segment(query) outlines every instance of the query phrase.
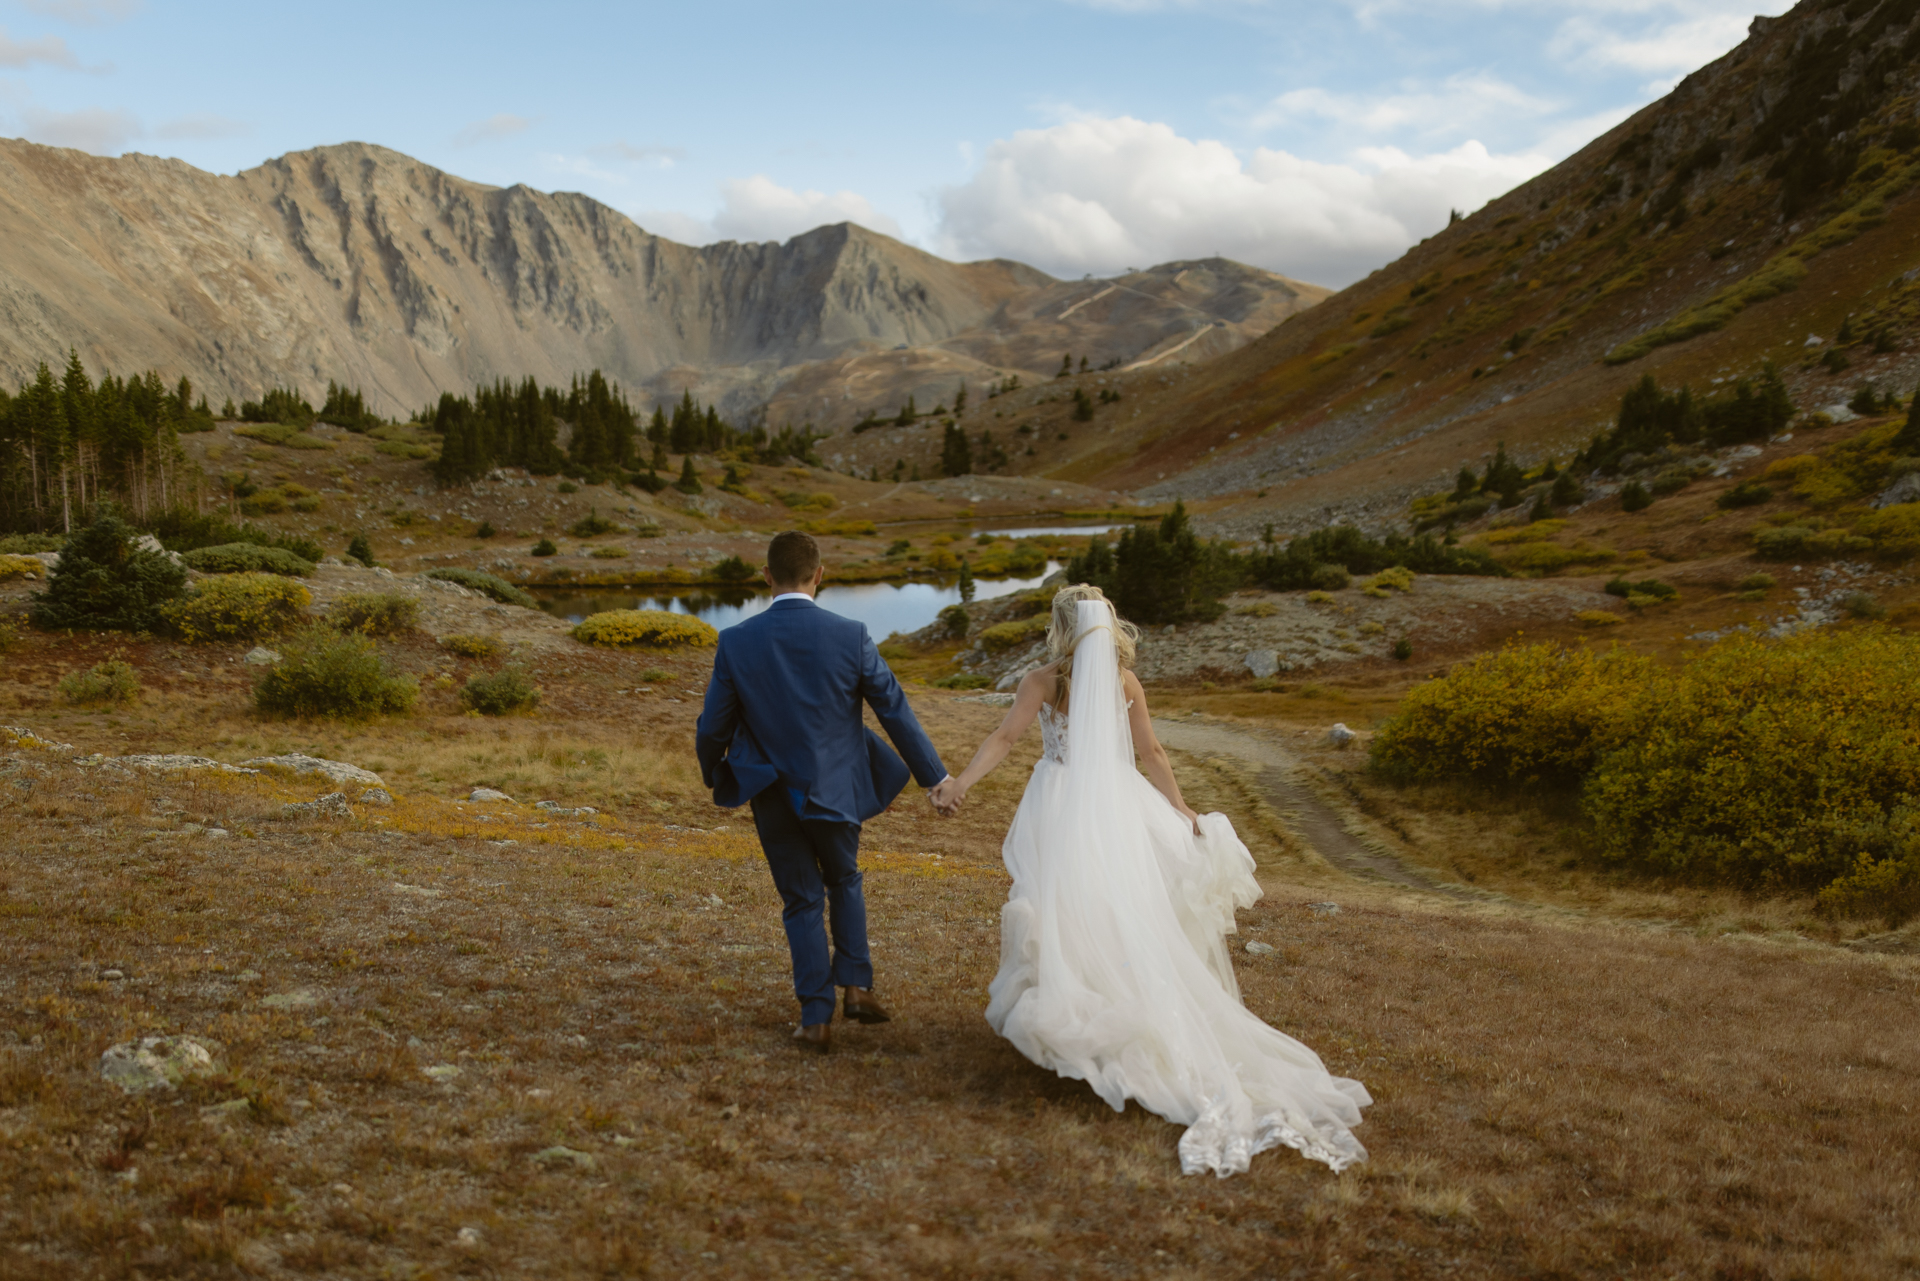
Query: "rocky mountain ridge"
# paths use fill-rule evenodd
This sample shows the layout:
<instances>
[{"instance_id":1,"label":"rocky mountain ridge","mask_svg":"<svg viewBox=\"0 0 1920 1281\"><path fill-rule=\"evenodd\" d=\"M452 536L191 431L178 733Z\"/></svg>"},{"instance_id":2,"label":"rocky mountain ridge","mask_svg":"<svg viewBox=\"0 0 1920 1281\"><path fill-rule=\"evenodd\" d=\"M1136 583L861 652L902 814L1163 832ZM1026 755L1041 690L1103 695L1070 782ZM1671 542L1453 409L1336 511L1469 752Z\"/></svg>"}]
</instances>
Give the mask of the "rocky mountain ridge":
<instances>
[{"instance_id":1,"label":"rocky mountain ridge","mask_svg":"<svg viewBox=\"0 0 1920 1281\"><path fill-rule=\"evenodd\" d=\"M0 378L15 384L74 345L93 369L184 371L214 397L256 398L267 386L291 382L312 396L330 379L362 386L376 411L394 415L492 378L532 376L553 384L597 366L642 402L692 393L741 418L762 410L789 383L826 361L842 367L774 408L830 428L920 394L950 394L956 375L979 381L1054 371L1063 341L1086 353L1132 359L1203 336L1207 350L1230 350L1326 292L1234 263L1180 264L1104 285L1118 298L1060 317L1092 291L1007 260L955 264L849 223L818 228L784 243L682 245L647 232L620 213L584 195L478 185L373 144L350 143L295 152L228 178L141 154L112 159L6 139L0 143Z\"/></svg>"}]
</instances>

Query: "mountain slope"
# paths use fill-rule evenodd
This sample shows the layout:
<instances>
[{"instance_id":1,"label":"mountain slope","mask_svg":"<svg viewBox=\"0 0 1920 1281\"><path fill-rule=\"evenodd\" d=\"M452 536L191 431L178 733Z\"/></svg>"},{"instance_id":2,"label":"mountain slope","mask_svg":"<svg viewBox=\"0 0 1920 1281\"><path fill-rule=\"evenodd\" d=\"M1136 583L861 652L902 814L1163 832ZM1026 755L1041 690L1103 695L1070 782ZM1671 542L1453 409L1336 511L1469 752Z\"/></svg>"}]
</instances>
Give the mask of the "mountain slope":
<instances>
[{"instance_id":1,"label":"mountain slope","mask_svg":"<svg viewBox=\"0 0 1920 1281\"><path fill-rule=\"evenodd\" d=\"M643 398L692 391L738 415L756 411L796 373L819 361L955 341L953 366L987 377L1032 370L1015 362L1051 346L1021 338L1037 306L1067 287L1018 262L952 263L848 223L819 228L781 244L722 243L694 249L647 233L621 214L585 196L473 184L378 146L352 143L292 153L230 178L201 172L181 162L136 155L113 160L13 140L0 147L0 377L16 383L75 344L92 367L189 372L217 400L257 396L266 386L291 381L313 395L330 378L361 385L383 413L414 409L440 392L507 375L563 383L574 373L598 366ZM1129 357L1222 319L1221 348L1246 340L1325 293L1243 268L1234 284L1147 320L1116 321L1082 342ZM891 406L919 385L896 371L866 371L872 401ZM866 406L844 397L824 405L827 423Z\"/></svg>"},{"instance_id":2,"label":"mountain slope","mask_svg":"<svg viewBox=\"0 0 1920 1281\"><path fill-rule=\"evenodd\" d=\"M1807 409L1845 402L1860 381L1906 390L1920 374L1913 323L1920 314L1920 206L1910 192L1920 169L1920 129L1912 123L1920 84L1920 0L1808 0L1784 17L1755 20L1747 41L1575 155L1249 346L1171 381L1134 379L1128 395L1140 412L1066 457L1037 459L1053 474L1167 497L1212 498L1216 526L1246 535L1270 520L1293 526L1340 514L1381 524L1402 510L1407 494L1437 485L1503 440L1524 456L1565 455L1611 419L1623 390L1646 374L1708 394L1775 361ZM1827 355L1851 314L1845 364Z\"/></svg>"}]
</instances>

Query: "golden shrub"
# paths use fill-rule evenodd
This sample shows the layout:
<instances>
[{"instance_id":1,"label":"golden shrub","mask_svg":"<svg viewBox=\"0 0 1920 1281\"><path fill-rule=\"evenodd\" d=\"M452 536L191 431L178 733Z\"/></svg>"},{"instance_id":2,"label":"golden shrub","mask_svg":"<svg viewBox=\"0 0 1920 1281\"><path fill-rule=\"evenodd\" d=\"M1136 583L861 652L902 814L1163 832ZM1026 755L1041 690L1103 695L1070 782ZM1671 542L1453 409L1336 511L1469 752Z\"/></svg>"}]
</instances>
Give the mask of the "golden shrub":
<instances>
[{"instance_id":1,"label":"golden shrub","mask_svg":"<svg viewBox=\"0 0 1920 1281\"><path fill-rule=\"evenodd\" d=\"M275 573L253 572L220 575L200 581L185 595L160 607L163 620L187 641L254 640L282 631L304 619L313 597L305 586L292 579Z\"/></svg>"},{"instance_id":2,"label":"golden shrub","mask_svg":"<svg viewBox=\"0 0 1920 1281\"><path fill-rule=\"evenodd\" d=\"M1373 766L1388 777L1425 781L1451 776L1477 777L1490 780L1576 782L1626 731L1634 691L1652 676L1653 663L1621 648L1601 652L1552 644L1510 645L1457 666L1443 678L1415 687L1400 711L1375 737L1369 751Z\"/></svg>"},{"instance_id":3,"label":"golden shrub","mask_svg":"<svg viewBox=\"0 0 1920 1281\"><path fill-rule=\"evenodd\" d=\"M1801 634L1775 643L1738 635L1719 642L1677 672L1643 683L1632 718L1636 729L1603 758L1586 785L1585 804L1608 856L1657 868L1749 884L1794 884L1817 888L1859 872L1862 854L1876 861L1910 855L1915 837L1910 808L1920 799L1920 707L1912 693L1920 684L1920 639L1882 627Z\"/></svg>"},{"instance_id":4,"label":"golden shrub","mask_svg":"<svg viewBox=\"0 0 1920 1281\"><path fill-rule=\"evenodd\" d=\"M713 627L691 616L656 610L614 610L591 615L573 628L573 637L585 643L613 647L668 648L711 645L717 641L717 632Z\"/></svg>"},{"instance_id":5,"label":"golden shrub","mask_svg":"<svg viewBox=\"0 0 1920 1281\"><path fill-rule=\"evenodd\" d=\"M1575 620L1587 627L1602 627L1622 624L1624 620L1621 616L1605 610L1587 610L1576 613Z\"/></svg>"},{"instance_id":6,"label":"golden shrub","mask_svg":"<svg viewBox=\"0 0 1920 1281\"><path fill-rule=\"evenodd\" d=\"M1259 618L1270 618L1278 613L1277 607L1272 601L1260 600L1239 607L1233 612L1238 615Z\"/></svg>"},{"instance_id":7,"label":"golden shrub","mask_svg":"<svg viewBox=\"0 0 1920 1281\"><path fill-rule=\"evenodd\" d=\"M992 651L1002 651L1026 645L1046 634L1051 615L1046 614L1000 623L982 630L978 639L982 647Z\"/></svg>"},{"instance_id":8,"label":"golden shrub","mask_svg":"<svg viewBox=\"0 0 1920 1281\"><path fill-rule=\"evenodd\" d=\"M1920 556L1920 503L1907 503L1886 507L1870 513L1856 523L1853 533L1870 541L1876 555L1891 560L1905 560Z\"/></svg>"},{"instance_id":9,"label":"golden shrub","mask_svg":"<svg viewBox=\"0 0 1920 1281\"><path fill-rule=\"evenodd\" d=\"M1361 588L1364 594L1378 598L1385 598L1391 590L1405 592L1410 591L1416 575L1405 567L1396 565L1384 569L1364 581Z\"/></svg>"},{"instance_id":10,"label":"golden shrub","mask_svg":"<svg viewBox=\"0 0 1920 1281\"><path fill-rule=\"evenodd\" d=\"M498 636L471 634L454 634L439 638L439 644L450 652L462 657L477 659L492 659L504 657L508 650L507 644Z\"/></svg>"},{"instance_id":11,"label":"golden shrub","mask_svg":"<svg viewBox=\"0 0 1920 1281\"><path fill-rule=\"evenodd\" d=\"M0 582L26 576L43 577L46 572L46 567L40 560L30 557L7 554L0 556Z\"/></svg>"}]
</instances>

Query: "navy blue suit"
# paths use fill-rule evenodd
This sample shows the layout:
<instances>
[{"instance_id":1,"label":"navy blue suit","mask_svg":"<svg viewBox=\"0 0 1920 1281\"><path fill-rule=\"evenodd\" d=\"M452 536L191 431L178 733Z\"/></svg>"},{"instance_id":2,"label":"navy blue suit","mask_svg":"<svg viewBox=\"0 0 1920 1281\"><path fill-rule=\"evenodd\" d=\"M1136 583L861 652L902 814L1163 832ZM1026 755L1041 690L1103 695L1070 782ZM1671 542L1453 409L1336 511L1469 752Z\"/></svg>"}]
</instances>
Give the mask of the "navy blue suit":
<instances>
[{"instance_id":1,"label":"navy blue suit","mask_svg":"<svg viewBox=\"0 0 1920 1281\"><path fill-rule=\"evenodd\" d=\"M911 777L929 789L948 774L864 626L804 599L788 599L720 633L713 671L695 738L704 781L721 807L750 803L775 885L780 890L803 1026L831 1021L835 986L872 987L858 855L860 824L885 810ZM905 761L862 724L862 704L870 705ZM823 907L830 907L833 948L830 957L823 929Z\"/></svg>"}]
</instances>

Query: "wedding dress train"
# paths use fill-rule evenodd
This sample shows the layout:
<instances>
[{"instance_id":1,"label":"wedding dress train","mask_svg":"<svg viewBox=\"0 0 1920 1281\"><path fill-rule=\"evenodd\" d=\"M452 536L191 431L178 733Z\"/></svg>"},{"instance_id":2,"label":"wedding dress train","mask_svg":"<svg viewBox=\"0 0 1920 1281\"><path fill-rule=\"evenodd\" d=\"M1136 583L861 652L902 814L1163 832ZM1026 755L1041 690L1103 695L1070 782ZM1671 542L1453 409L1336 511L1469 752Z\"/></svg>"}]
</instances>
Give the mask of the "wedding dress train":
<instances>
[{"instance_id":1,"label":"wedding dress train","mask_svg":"<svg viewBox=\"0 0 1920 1281\"><path fill-rule=\"evenodd\" d=\"M1130 1098L1165 1119L1188 1127L1178 1144L1182 1170L1224 1176L1247 1170L1253 1154L1283 1144L1338 1171L1367 1155L1351 1131L1372 1099L1358 1081L1332 1076L1311 1049L1260 1021L1241 1004L1225 937L1235 930L1234 911L1260 897L1251 857L1223 814L1203 815L1200 835L1136 768L1106 604L1080 602L1071 696L1071 742L1066 717L1043 705L1040 716L1045 745L1005 841L1002 853L1014 883L1002 915L1002 964L990 988L987 1021L1029 1059L1066 1077L1085 1080L1116 1111Z\"/></svg>"}]
</instances>

